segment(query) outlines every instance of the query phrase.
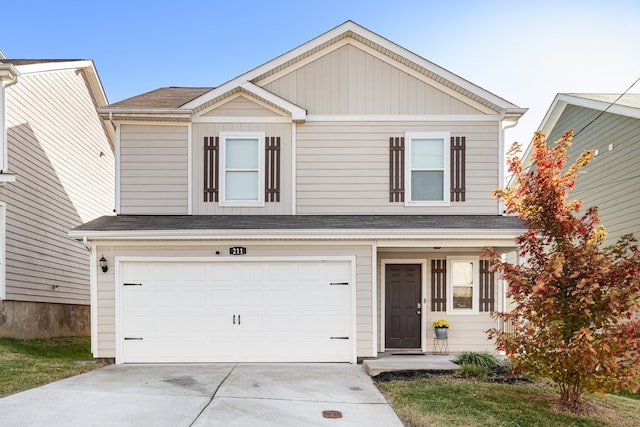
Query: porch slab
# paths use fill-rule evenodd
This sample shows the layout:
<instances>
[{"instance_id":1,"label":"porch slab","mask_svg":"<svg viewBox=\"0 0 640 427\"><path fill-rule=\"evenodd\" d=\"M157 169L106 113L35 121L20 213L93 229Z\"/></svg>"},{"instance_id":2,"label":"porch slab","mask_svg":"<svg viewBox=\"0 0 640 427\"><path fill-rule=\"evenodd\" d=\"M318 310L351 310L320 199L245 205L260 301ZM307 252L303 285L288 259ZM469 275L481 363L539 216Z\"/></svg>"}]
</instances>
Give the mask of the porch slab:
<instances>
[{"instance_id":1,"label":"porch slab","mask_svg":"<svg viewBox=\"0 0 640 427\"><path fill-rule=\"evenodd\" d=\"M448 371L456 370L461 367L454 363L456 355L439 355L425 354L423 355L393 355L381 357L377 359L364 360L362 363L366 373L373 377L383 372L406 371L418 370L441 371L443 370Z\"/></svg>"}]
</instances>

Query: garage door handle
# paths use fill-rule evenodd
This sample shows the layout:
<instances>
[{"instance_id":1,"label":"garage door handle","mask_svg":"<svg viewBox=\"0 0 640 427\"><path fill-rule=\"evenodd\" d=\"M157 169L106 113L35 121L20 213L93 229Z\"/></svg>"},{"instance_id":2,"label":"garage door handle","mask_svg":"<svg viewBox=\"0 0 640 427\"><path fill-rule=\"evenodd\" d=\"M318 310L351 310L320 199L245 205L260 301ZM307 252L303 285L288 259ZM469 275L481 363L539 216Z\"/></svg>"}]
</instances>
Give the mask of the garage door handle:
<instances>
[{"instance_id":1,"label":"garage door handle","mask_svg":"<svg viewBox=\"0 0 640 427\"><path fill-rule=\"evenodd\" d=\"M347 340L350 338L347 336L339 336L337 337L330 337L330 339L335 340L333 339L338 340Z\"/></svg>"},{"instance_id":2,"label":"garage door handle","mask_svg":"<svg viewBox=\"0 0 640 427\"><path fill-rule=\"evenodd\" d=\"M124 340L143 340L143 338L137 337L124 337Z\"/></svg>"},{"instance_id":3,"label":"garage door handle","mask_svg":"<svg viewBox=\"0 0 640 427\"><path fill-rule=\"evenodd\" d=\"M238 325L242 324L241 323L241 319L240 321L241 318L239 314L238 316Z\"/></svg>"},{"instance_id":4,"label":"garage door handle","mask_svg":"<svg viewBox=\"0 0 640 427\"><path fill-rule=\"evenodd\" d=\"M330 285L333 286L347 286L350 284L347 282L331 282Z\"/></svg>"},{"instance_id":5,"label":"garage door handle","mask_svg":"<svg viewBox=\"0 0 640 427\"><path fill-rule=\"evenodd\" d=\"M236 320L236 316L234 313L233 318L233 323L235 326Z\"/></svg>"}]
</instances>

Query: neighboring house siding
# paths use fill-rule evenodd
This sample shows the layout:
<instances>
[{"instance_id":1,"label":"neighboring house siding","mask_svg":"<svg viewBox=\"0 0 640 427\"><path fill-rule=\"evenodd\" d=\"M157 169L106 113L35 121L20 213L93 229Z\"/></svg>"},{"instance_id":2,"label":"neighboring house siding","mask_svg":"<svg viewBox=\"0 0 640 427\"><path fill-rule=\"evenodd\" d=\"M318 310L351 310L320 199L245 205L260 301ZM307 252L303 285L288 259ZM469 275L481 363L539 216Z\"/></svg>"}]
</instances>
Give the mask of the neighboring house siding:
<instances>
[{"instance_id":1,"label":"neighboring house siding","mask_svg":"<svg viewBox=\"0 0 640 427\"><path fill-rule=\"evenodd\" d=\"M640 200L640 174L637 167L640 156L640 120L611 113L604 113L595 122L574 138L572 146L569 151L571 158L568 162L573 163L582 152L594 149L599 151L590 164L584 168L578 176L575 190L571 193L570 197L584 201L583 213L589 207L597 205L602 225L606 228L608 234L605 243L612 244L625 234L630 233L640 236L640 217L638 213L638 200ZM549 141L554 141L561 137L564 132L572 128L577 133L599 115L600 111L568 104L549 136ZM609 150L609 144L613 144L613 149Z\"/></svg>"},{"instance_id":2,"label":"neighboring house siding","mask_svg":"<svg viewBox=\"0 0 640 427\"><path fill-rule=\"evenodd\" d=\"M184 125L143 125L121 124L120 132L120 214L188 214L188 127Z\"/></svg>"},{"instance_id":3,"label":"neighboring house siding","mask_svg":"<svg viewBox=\"0 0 640 427\"><path fill-rule=\"evenodd\" d=\"M399 62L391 64L375 57L370 49L353 40L351 44L347 44L329 53L319 56L313 56L311 62L293 70L287 69L283 75L276 74L256 83L273 93L307 110L311 115L361 115L376 114L393 115L416 114L481 114L478 110L450 95L436 88L435 82L428 83L409 74L411 70Z\"/></svg>"},{"instance_id":4,"label":"neighboring house siding","mask_svg":"<svg viewBox=\"0 0 640 427\"><path fill-rule=\"evenodd\" d=\"M232 215L236 214L241 215L249 214L254 215L290 215L292 203L291 194L292 190L291 173L291 157L292 153L291 144L292 124L283 123L198 123L193 126L193 186L194 214L212 215L217 214ZM280 202L265 202L265 207L220 207L217 202L204 202L203 155L203 145L204 137L217 137L222 132L264 132L267 137L281 137L280 164Z\"/></svg>"},{"instance_id":5,"label":"neighboring house siding","mask_svg":"<svg viewBox=\"0 0 640 427\"><path fill-rule=\"evenodd\" d=\"M115 266L115 260L111 254L115 253L123 257L150 257L154 258L171 257L211 257L216 250L225 253L228 247L243 244L252 257L265 257L269 258L286 257L325 257L356 256L356 303L357 353L358 357L371 357L376 355L373 342L371 318L373 314L372 273L371 244L359 242L345 242L337 244L314 242L304 243L288 242L284 244L266 243L259 245L234 241L232 242L217 242L203 245L175 242L168 245L147 245L137 248L126 243L103 243L97 249L98 253L104 253L110 266ZM107 273L98 272L98 346L94 357L115 357L115 339L116 334L115 323L115 292L114 285L117 281L115 268L110 268ZM238 261L237 257L229 261Z\"/></svg>"},{"instance_id":6,"label":"neighboring house siding","mask_svg":"<svg viewBox=\"0 0 640 427\"><path fill-rule=\"evenodd\" d=\"M372 121L368 122L309 122L298 126L297 169L297 213L302 214L453 214L473 214L496 215L498 207L491 194L498 185L498 122L394 122ZM466 136L466 202L451 202L451 206L427 207L406 207L403 202L389 202L389 136L403 136L406 131L440 132L449 130L452 136Z\"/></svg>"},{"instance_id":7,"label":"neighboring house siding","mask_svg":"<svg viewBox=\"0 0 640 427\"><path fill-rule=\"evenodd\" d=\"M85 222L111 211L114 205L113 184L113 154L82 74L71 70L22 75L18 84L8 88L8 108L9 172L16 175L16 182L2 187L0 193L2 202L6 203L6 296L7 300L76 304L89 304L89 253L82 243L68 238L69 230Z\"/></svg>"}]
</instances>

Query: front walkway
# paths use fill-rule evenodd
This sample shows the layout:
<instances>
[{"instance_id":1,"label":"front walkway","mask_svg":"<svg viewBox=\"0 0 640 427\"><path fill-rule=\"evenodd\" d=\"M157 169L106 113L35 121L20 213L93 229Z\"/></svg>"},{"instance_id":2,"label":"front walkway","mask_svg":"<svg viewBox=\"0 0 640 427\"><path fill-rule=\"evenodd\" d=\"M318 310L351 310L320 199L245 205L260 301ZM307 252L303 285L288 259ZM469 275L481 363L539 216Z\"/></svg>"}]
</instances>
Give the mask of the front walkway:
<instances>
[{"instance_id":1,"label":"front walkway","mask_svg":"<svg viewBox=\"0 0 640 427\"><path fill-rule=\"evenodd\" d=\"M366 373L373 377L384 372L425 370L428 371L451 371L459 369L459 365L453 363L457 356L452 354L442 355L425 354L415 355L414 354L400 355L385 355L377 359L365 360L362 363Z\"/></svg>"}]
</instances>

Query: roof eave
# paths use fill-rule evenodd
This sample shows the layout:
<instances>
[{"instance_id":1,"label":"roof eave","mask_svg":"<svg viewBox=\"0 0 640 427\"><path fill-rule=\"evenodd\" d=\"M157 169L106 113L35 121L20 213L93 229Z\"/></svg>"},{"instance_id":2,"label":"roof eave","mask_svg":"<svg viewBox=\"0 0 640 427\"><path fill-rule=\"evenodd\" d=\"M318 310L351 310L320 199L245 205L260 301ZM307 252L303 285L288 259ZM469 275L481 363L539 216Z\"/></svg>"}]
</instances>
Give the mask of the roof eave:
<instances>
[{"instance_id":1,"label":"roof eave","mask_svg":"<svg viewBox=\"0 0 640 427\"><path fill-rule=\"evenodd\" d=\"M107 231L73 230L68 234L72 238L80 240L85 238L92 240L226 240L231 239L262 240L411 240L438 239L459 239L483 241L489 239L512 239L523 233L523 229L502 229L498 230L476 229L430 229L426 230L404 229L308 229L301 230L263 229L221 230L210 230L196 229L194 230L127 230Z\"/></svg>"},{"instance_id":2,"label":"roof eave","mask_svg":"<svg viewBox=\"0 0 640 427\"><path fill-rule=\"evenodd\" d=\"M113 108L106 107L97 109L101 118L105 119L122 120L150 120L189 121L192 116L192 111L189 109L177 108Z\"/></svg>"},{"instance_id":3,"label":"roof eave","mask_svg":"<svg viewBox=\"0 0 640 427\"><path fill-rule=\"evenodd\" d=\"M15 82L20 74L14 65L9 63L10 64L0 64L0 82L4 83L5 82Z\"/></svg>"}]
</instances>

